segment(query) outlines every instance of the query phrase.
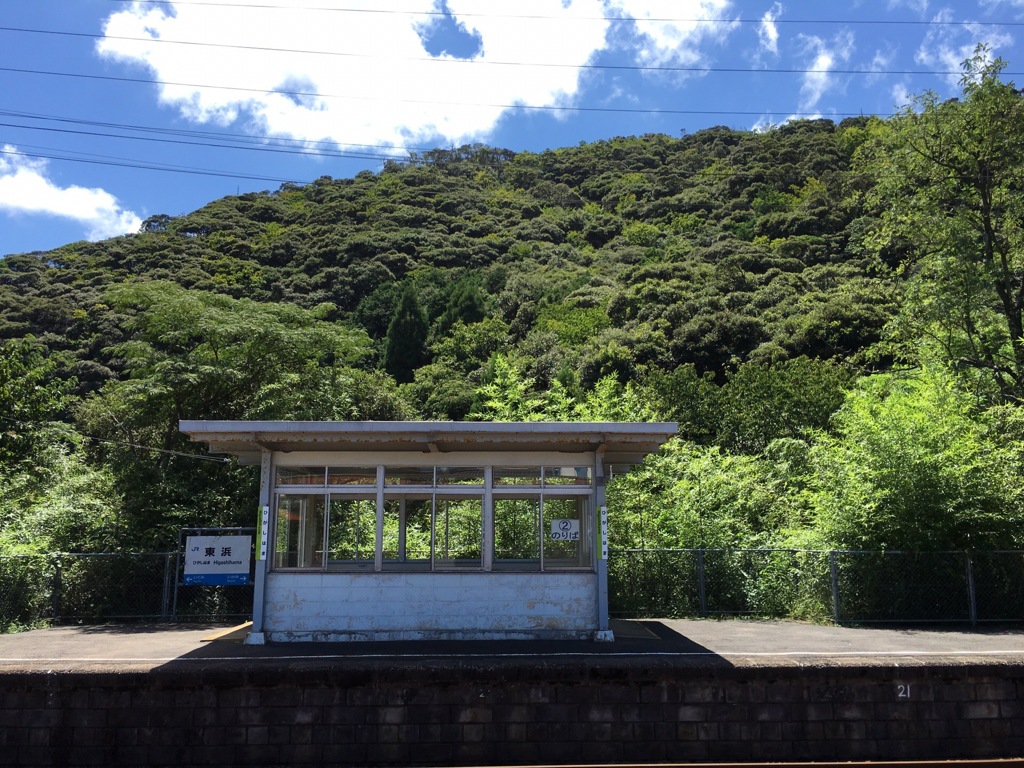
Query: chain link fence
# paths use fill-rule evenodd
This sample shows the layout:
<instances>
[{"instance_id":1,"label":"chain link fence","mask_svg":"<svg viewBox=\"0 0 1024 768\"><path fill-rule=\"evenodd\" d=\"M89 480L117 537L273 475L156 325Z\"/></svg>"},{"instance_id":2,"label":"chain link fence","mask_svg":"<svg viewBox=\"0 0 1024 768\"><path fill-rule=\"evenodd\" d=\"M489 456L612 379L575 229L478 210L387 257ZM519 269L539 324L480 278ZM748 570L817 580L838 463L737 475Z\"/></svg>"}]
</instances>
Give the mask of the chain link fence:
<instances>
[{"instance_id":1,"label":"chain link fence","mask_svg":"<svg viewBox=\"0 0 1024 768\"><path fill-rule=\"evenodd\" d=\"M612 616L628 618L744 615L822 619L843 623L996 623L1024 621L1024 551L906 553L902 552L706 549L673 549L669 550L614 550L609 553L609 605ZM181 583L178 552L136 554L65 554L0 557L0 632L44 625L128 621L196 621L241 620L251 617L253 586L187 586Z\"/></svg>"},{"instance_id":2,"label":"chain link fence","mask_svg":"<svg viewBox=\"0 0 1024 768\"><path fill-rule=\"evenodd\" d=\"M1002 551L1000 552L981 552L972 554L972 579L978 616L991 621L1024 621L1024 551Z\"/></svg>"},{"instance_id":3,"label":"chain link fence","mask_svg":"<svg viewBox=\"0 0 1024 768\"><path fill-rule=\"evenodd\" d=\"M0 556L0 631L6 632L37 626L53 615L54 577L52 558L45 556Z\"/></svg>"},{"instance_id":4,"label":"chain link fence","mask_svg":"<svg viewBox=\"0 0 1024 768\"><path fill-rule=\"evenodd\" d=\"M227 587L187 586L180 583L178 552L146 553L63 554L0 557L0 632L45 625L68 624L91 624L124 621L209 621L243 619L251 616L253 592L252 585Z\"/></svg>"},{"instance_id":5,"label":"chain link fence","mask_svg":"<svg viewBox=\"0 0 1024 768\"><path fill-rule=\"evenodd\" d=\"M907 552L697 549L615 550L609 553L609 603L611 615L625 618L742 615L820 619L844 623L954 623L1011 622L1024 620L1024 551L911 553Z\"/></svg>"}]
</instances>

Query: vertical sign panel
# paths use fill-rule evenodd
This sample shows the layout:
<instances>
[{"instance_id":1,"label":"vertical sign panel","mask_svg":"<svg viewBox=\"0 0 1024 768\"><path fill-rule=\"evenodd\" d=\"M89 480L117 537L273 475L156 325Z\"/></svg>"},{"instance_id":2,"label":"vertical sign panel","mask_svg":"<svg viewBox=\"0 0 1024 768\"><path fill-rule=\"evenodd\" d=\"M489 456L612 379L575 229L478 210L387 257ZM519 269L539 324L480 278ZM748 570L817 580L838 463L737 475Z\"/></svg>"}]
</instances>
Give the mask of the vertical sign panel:
<instances>
[{"instance_id":1,"label":"vertical sign panel","mask_svg":"<svg viewBox=\"0 0 1024 768\"><path fill-rule=\"evenodd\" d=\"M602 505L600 509L601 519L601 560L608 560L608 518L607 507Z\"/></svg>"},{"instance_id":2,"label":"vertical sign panel","mask_svg":"<svg viewBox=\"0 0 1024 768\"><path fill-rule=\"evenodd\" d=\"M268 543L270 516L270 507L265 505L261 509L259 533L259 545L257 549L257 559L260 561L266 561L268 554Z\"/></svg>"}]
</instances>

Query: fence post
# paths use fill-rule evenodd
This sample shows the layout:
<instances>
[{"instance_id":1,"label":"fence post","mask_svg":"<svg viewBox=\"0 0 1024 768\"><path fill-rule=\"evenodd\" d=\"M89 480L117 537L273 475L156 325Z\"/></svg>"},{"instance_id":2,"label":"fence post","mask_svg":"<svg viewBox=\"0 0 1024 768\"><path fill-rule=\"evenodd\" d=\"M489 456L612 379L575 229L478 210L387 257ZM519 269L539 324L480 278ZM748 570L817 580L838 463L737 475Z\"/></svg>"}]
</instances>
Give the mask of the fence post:
<instances>
[{"instance_id":1,"label":"fence post","mask_svg":"<svg viewBox=\"0 0 1024 768\"><path fill-rule=\"evenodd\" d=\"M52 590L52 617L51 621L56 624L60 621L61 604L62 582L62 570L61 557L58 555L53 558L54 566L54 574Z\"/></svg>"},{"instance_id":2,"label":"fence post","mask_svg":"<svg viewBox=\"0 0 1024 768\"><path fill-rule=\"evenodd\" d=\"M169 553L164 553L164 571L161 610L161 619L165 621L169 620L171 615L170 599L171 575L171 567L172 555Z\"/></svg>"},{"instance_id":3,"label":"fence post","mask_svg":"<svg viewBox=\"0 0 1024 768\"><path fill-rule=\"evenodd\" d=\"M972 627L976 627L978 622L978 616L976 596L976 591L973 570L973 561L969 551L965 551L965 569L968 600L969 619Z\"/></svg>"},{"instance_id":4,"label":"fence post","mask_svg":"<svg viewBox=\"0 0 1024 768\"><path fill-rule=\"evenodd\" d=\"M181 532L179 532L179 537L178 546L174 557L173 580L174 589L173 590L173 599L171 616L171 620L175 622L178 620L178 596L180 581L179 569L180 565L180 557L183 546Z\"/></svg>"},{"instance_id":5,"label":"fence post","mask_svg":"<svg viewBox=\"0 0 1024 768\"><path fill-rule=\"evenodd\" d=\"M698 588L699 602L699 610L702 615L707 613L706 587L705 570L704 549L698 549L697 554Z\"/></svg>"},{"instance_id":6,"label":"fence post","mask_svg":"<svg viewBox=\"0 0 1024 768\"><path fill-rule=\"evenodd\" d=\"M836 557L836 551L832 550L829 554L831 582L833 602L833 608L834 620L837 624L841 623L840 598L839 592L838 569Z\"/></svg>"}]
</instances>

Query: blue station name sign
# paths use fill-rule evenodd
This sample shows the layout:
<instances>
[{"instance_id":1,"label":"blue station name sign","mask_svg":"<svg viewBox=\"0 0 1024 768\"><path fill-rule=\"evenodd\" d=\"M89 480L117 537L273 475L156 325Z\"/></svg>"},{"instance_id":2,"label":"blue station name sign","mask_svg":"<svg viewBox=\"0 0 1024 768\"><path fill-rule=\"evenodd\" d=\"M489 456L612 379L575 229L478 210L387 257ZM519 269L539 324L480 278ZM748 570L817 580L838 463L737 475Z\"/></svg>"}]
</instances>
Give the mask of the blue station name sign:
<instances>
[{"instance_id":1,"label":"blue station name sign","mask_svg":"<svg viewBox=\"0 0 1024 768\"><path fill-rule=\"evenodd\" d=\"M252 536L188 536L186 540L183 580L184 585L249 585Z\"/></svg>"}]
</instances>

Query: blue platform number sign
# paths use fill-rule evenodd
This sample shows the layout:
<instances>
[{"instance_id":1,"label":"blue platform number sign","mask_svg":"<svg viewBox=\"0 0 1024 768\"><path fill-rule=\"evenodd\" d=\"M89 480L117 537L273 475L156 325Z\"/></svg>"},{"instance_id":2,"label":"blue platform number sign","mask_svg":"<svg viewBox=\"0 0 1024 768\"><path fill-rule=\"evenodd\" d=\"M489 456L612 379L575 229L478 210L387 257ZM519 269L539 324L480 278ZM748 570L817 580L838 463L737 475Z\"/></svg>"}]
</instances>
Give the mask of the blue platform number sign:
<instances>
[{"instance_id":1,"label":"blue platform number sign","mask_svg":"<svg viewBox=\"0 0 1024 768\"><path fill-rule=\"evenodd\" d=\"M183 580L184 585L247 585L249 581L252 536L187 536Z\"/></svg>"}]
</instances>

